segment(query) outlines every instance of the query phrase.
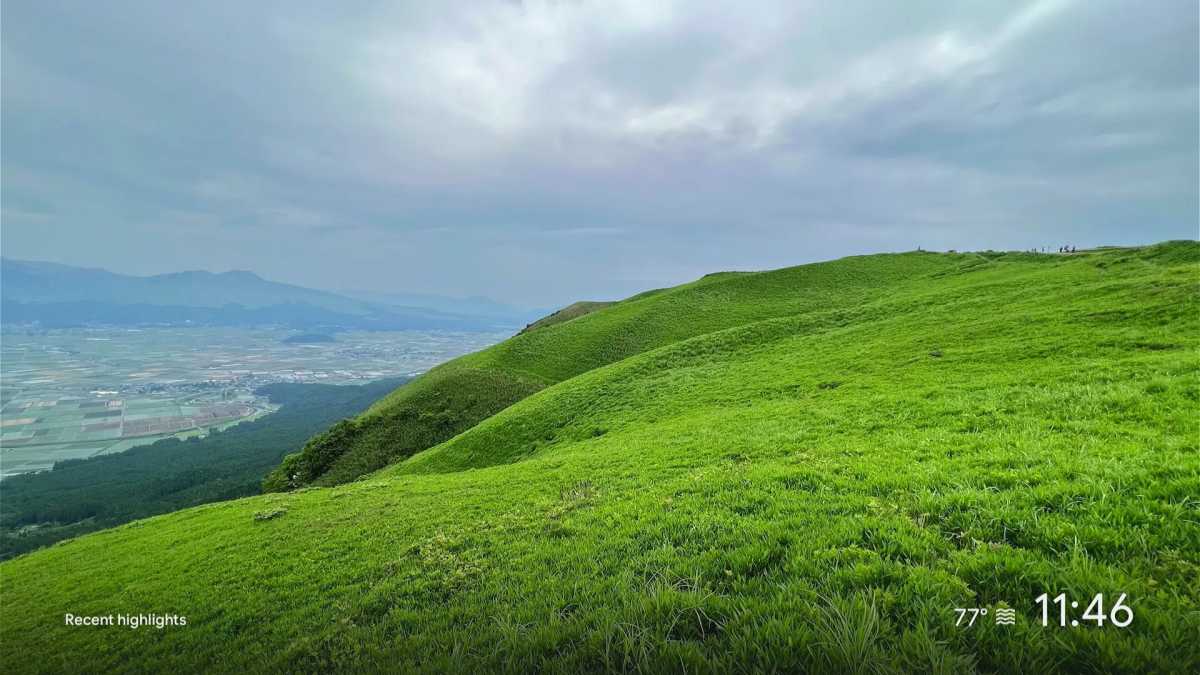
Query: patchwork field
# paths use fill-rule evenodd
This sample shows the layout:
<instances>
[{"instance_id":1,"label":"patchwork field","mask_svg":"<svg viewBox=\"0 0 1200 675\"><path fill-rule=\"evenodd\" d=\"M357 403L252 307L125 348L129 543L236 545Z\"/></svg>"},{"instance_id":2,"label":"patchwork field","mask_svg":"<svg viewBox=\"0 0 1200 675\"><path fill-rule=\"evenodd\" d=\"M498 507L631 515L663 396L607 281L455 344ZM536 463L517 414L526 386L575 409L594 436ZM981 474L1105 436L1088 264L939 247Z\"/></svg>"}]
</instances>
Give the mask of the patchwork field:
<instances>
[{"instance_id":1,"label":"patchwork field","mask_svg":"<svg viewBox=\"0 0 1200 675\"><path fill-rule=\"evenodd\" d=\"M260 397L226 390L218 390L208 396L196 395L181 403L172 399L154 398L102 398L92 399L66 398L47 400L14 398L2 408L6 423L0 441L3 453L4 476L52 468L55 462L123 451L137 445L172 436L183 438L192 435L198 435L270 412L274 408Z\"/></svg>"},{"instance_id":2,"label":"patchwork field","mask_svg":"<svg viewBox=\"0 0 1200 675\"><path fill-rule=\"evenodd\" d=\"M164 438L200 435L271 412L274 407L253 391L267 383L287 382L359 383L422 371L442 361L500 340L500 334L396 332L344 333L331 343L294 345L283 343L290 331L204 328L27 330L7 328L3 335L3 367L0 380L0 477L52 468L55 462L119 452Z\"/></svg>"}]
</instances>

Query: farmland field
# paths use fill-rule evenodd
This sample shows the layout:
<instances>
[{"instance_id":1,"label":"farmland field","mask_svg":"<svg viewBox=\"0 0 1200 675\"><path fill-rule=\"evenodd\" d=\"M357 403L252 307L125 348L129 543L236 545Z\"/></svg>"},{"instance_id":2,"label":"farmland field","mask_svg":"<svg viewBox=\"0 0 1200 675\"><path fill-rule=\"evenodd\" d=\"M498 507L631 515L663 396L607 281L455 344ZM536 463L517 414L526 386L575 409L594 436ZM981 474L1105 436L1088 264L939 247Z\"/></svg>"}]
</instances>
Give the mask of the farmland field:
<instances>
[{"instance_id":1,"label":"farmland field","mask_svg":"<svg viewBox=\"0 0 1200 675\"><path fill-rule=\"evenodd\" d=\"M164 438L200 435L269 413L275 408L254 389L275 382L360 383L387 377L419 373L440 362L493 343L505 336L491 333L405 332L360 332L339 334L335 341L316 344L286 344L287 330L190 328L127 329L113 328L42 330L6 329L3 335L3 366L0 420L0 477L48 469L58 461L118 452Z\"/></svg>"}]
</instances>

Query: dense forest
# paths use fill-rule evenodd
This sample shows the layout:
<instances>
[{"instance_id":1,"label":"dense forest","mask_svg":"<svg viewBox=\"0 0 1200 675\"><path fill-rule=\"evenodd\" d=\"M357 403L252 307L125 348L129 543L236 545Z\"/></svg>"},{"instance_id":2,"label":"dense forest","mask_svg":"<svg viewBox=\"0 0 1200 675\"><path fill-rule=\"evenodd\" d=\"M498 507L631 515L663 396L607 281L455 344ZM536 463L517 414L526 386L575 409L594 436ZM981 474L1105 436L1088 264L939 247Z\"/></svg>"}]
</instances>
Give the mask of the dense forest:
<instances>
[{"instance_id":1,"label":"dense forest","mask_svg":"<svg viewBox=\"0 0 1200 675\"><path fill-rule=\"evenodd\" d=\"M3 481L4 508L0 514L0 559L8 558L80 534L187 507L260 493L261 479L289 453L299 450L310 437L344 418L356 415L404 382L403 378L392 378L358 386L280 383L266 386L258 391L282 407L275 413L204 437L185 440L167 439L121 453L58 463L53 471L12 477Z\"/></svg>"}]
</instances>

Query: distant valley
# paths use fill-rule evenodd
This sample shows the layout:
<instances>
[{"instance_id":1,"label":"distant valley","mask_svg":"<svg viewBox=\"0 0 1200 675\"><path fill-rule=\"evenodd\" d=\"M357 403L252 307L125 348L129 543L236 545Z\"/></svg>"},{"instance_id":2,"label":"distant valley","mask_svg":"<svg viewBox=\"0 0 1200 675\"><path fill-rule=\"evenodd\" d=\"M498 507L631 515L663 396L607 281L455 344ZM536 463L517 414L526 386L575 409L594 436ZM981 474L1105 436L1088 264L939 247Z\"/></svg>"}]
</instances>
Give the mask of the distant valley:
<instances>
[{"instance_id":1,"label":"distant valley","mask_svg":"<svg viewBox=\"0 0 1200 675\"><path fill-rule=\"evenodd\" d=\"M334 339L323 333L299 333L279 327L249 328L232 326L35 328L6 325L3 332L0 408L0 478L46 470L63 461L114 454L164 438L192 438L262 415L275 409L258 390L276 383L360 384L384 378L406 377L503 339L505 332L457 331L341 331Z\"/></svg>"}]
</instances>

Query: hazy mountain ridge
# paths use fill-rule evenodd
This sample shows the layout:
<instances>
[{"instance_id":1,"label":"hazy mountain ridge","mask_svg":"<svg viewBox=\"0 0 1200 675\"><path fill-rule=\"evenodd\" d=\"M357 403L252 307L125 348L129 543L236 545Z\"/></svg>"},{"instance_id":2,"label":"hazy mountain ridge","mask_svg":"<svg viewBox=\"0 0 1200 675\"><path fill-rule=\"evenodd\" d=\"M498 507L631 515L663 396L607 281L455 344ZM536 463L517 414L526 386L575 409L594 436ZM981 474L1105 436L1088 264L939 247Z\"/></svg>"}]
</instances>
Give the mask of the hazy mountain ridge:
<instances>
[{"instance_id":1,"label":"hazy mountain ridge","mask_svg":"<svg viewBox=\"0 0 1200 675\"><path fill-rule=\"evenodd\" d=\"M372 302L326 291L267 280L252 272L239 270L220 273L204 271L187 271L142 277L120 274L97 268L82 268L54 263L3 258L0 262L0 287L3 297L3 322L8 323L38 323L53 327L100 323L125 324L186 324L231 325L277 324L305 328L317 327L378 330L426 329L471 330L521 325L524 314L448 312L434 308Z\"/></svg>"},{"instance_id":2,"label":"hazy mountain ridge","mask_svg":"<svg viewBox=\"0 0 1200 675\"><path fill-rule=\"evenodd\" d=\"M508 320L519 319L522 323L532 321L555 310L544 308L535 308L531 309L518 307L481 296L459 297L425 293L386 292L357 290L342 290L338 292L347 297L378 305L384 305L394 307L420 307L450 314L495 318Z\"/></svg>"},{"instance_id":3,"label":"hazy mountain ridge","mask_svg":"<svg viewBox=\"0 0 1200 675\"><path fill-rule=\"evenodd\" d=\"M195 270L147 276L124 275L97 268L81 268L53 263L4 258L0 263L4 299L26 303L101 302L218 308L232 304L253 308L292 303L299 303L350 314L367 314L375 308L372 304L348 298L332 293L264 279L253 272L239 270L220 273Z\"/></svg>"}]
</instances>

